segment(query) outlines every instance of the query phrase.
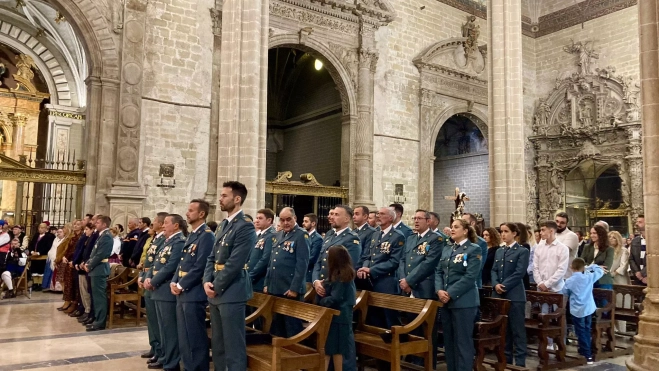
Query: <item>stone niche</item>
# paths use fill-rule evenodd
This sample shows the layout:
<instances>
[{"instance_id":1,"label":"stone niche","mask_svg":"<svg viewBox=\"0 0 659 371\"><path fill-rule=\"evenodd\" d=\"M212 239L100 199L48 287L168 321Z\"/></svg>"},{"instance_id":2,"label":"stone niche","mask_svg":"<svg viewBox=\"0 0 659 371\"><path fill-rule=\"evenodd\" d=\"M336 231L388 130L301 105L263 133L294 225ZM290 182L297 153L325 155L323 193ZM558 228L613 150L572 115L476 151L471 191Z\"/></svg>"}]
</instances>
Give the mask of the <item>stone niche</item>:
<instances>
[{"instance_id":1,"label":"stone niche","mask_svg":"<svg viewBox=\"0 0 659 371\"><path fill-rule=\"evenodd\" d=\"M537 220L548 220L558 211L570 207L575 196L569 181L574 178L573 174L584 169L600 169L593 171L595 178L604 170L613 168L620 178L620 192L622 199L613 214L634 218L643 211L643 191L639 86L631 77L615 75L615 67L591 68L591 58L583 53L577 61L578 71L558 78L551 93L537 102L533 125L533 135L529 139L535 150L535 174L531 176L537 179L537 205ZM573 48L569 46L564 50L569 53ZM583 193L585 203L588 194ZM593 186L585 184L586 189Z\"/></svg>"},{"instance_id":2,"label":"stone niche","mask_svg":"<svg viewBox=\"0 0 659 371\"><path fill-rule=\"evenodd\" d=\"M433 206L435 143L441 127L450 117L459 114L471 117L471 121L478 127L486 139L488 134L487 123L487 114L488 94L486 60L487 62L487 47L477 40L480 32L473 16L469 16L463 26L462 36L441 41L429 47L413 60L420 73L420 105L419 132L429 134L420 136L419 177L419 208L431 210Z\"/></svg>"}]
</instances>

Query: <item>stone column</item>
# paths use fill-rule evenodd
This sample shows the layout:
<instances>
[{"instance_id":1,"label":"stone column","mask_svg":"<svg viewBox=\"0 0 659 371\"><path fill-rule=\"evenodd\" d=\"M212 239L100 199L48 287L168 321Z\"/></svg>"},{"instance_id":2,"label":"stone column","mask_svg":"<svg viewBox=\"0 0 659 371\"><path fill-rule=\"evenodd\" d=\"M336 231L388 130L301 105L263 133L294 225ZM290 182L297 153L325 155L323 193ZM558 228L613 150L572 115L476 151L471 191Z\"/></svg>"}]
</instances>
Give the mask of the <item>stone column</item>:
<instances>
[{"instance_id":1,"label":"stone column","mask_svg":"<svg viewBox=\"0 0 659 371\"><path fill-rule=\"evenodd\" d=\"M12 146L13 158L18 159L20 155L24 155L23 150L24 152L24 137L23 139L24 133L23 134L27 121L27 117L22 115L13 114L9 114L9 117L13 125Z\"/></svg>"},{"instance_id":2,"label":"stone column","mask_svg":"<svg viewBox=\"0 0 659 371\"><path fill-rule=\"evenodd\" d=\"M488 0L488 60L487 67L490 80L488 85L489 97L488 105L490 122L489 131L490 215L490 222L493 226L506 221L526 221L526 187L524 142L525 138L523 115L522 54L521 5L520 0Z\"/></svg>"},{"instance_id":3,"label":"stone column","mask_svg":"<svg viewBox=\"0 0 659 371\"><path fill-rule=\"evenodd\" d=\"M373 198L373 137L374 131L373 112L374 78L375 69L377 64L378 54L363 45L359 52L358 90L357 93L357 124L354 144L355 144L354 166L355 168L355 194L354 205L365 205L369 207L374 207Z\"/></svg>"},{"instance_id":4,"label":"stone column","mask_svg":"<svg viewBox=\"0 0 659 371\"><path fill-rule=\"evenodd\" d=\"M205 195L205 200L211 204L211 209L210 214L215 216L217 201L217 190L218 146L220 92L221 50L222 32L221 34L222 22L222 13L221 9L210 8L213 25L213 32L214 36L212 69L211 100L209 154L207 189Z\"/></svg>"},{"instance_id":5,"label":"stone column","mask_svg":"<svg viewBox=\"0 0 659 371\"><path fill-rule=\"evenodd\" d=\"M82 153L85 154L83 158L86 162L86 184L83 191L83 210L87 213L95 213L97 184L98 164L98 139L101 120L102 94L102 86L101 79L96 76L89 76L85 81L87 89L88 104L86 114L86 128L84 137Z\"/></svg>"},{"instance_id":6,"label":"stone column","mask_svg":"<svg viewBox=\"0 0 659 371\"><path fill-rule=\"evenodd\" d=\"M262 113L266 106L263 80L267 67L267 61L262 55L267 52L268 18L269 14L266 0L225 0L222 11L222 36L220 86L219 136L223 138L218 147L218 172L217 188L219 189L224 181L237 180L245 184L248 190L248 196L242 208L253 216L256 210L264 204L265 179L260 179L261 174L265 176L264 169L259 169L260 159L265 157L265 140L261 140L260 136L265 136L264 128L267 124ZM266 67L261 66L266 61Z\"/></svg>"},{"instance_id":7,"label":"stone column","mask_svg":"<svg viewBox=\"0 0 659 371\"><path fill-rule=\"evenodd\" d=\"M640 317L639 330L638 334L635 338L633 358L627 361L627 366L632 370L656 370L659 359L659 178L659 126L658 120L659 116L659 29L659 0L644 0L638 2L639 35L641 88L642 92L642 135L643 139L644 195L646 233L647 249L646 253L648 277L648 285L644 302L644 309Z\"/></svg>"}]
</instances>

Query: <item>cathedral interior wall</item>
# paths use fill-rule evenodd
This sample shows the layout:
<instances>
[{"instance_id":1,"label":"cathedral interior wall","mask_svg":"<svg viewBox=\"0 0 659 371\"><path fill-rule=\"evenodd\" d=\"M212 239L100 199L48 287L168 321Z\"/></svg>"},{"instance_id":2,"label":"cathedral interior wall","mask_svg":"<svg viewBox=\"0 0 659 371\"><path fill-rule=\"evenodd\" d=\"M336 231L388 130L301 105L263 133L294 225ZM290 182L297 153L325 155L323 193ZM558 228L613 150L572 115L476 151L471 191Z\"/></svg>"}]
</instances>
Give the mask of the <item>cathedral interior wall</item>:
<instances>
[{"instance_id":1,"label":"cathedral interior wall","mask_svg":"<svg viewBox=\"0 0 659 371\"><path fill-rule=\"evenodd\" d=\"M381 27L376 34L377 48L380 56L375 75L374 115L375 125L374 152L374 204L379 205L391 204L394 200L395 184L403 184L405 196L405 213L407 219L412 215L418 203L418 171L419 139L431 133L419 133L420 73L411 61L428 47L442 40L461 36L461 27L466 21L467 13L439 2L423 0L398 0L391 3L397 14L396 20L385 27ZM479 18L476 22L482 26L479 40L484 43L487 39L487 29L485 20Z\"/></svg>"},{"instance_id":2,"label":"cathedral interior wall","mask_svg":"<svg viewBox=\"0 0 659 371\"><path fill-rule=\"evenodd\" d=\"M208 9L214 6L214 0L181 0L174 2L149 2L147 6L143 92L142 107L142 132L141 176L147 198L144 204L144 215L151 215L158 211L183 212L190 199L203 196L206 191L210 119L211 79L213 36ZM165 193L156 187L160 180L159 172L160 164L175 164L176 187Z\"/></svg>"}]
</instances>

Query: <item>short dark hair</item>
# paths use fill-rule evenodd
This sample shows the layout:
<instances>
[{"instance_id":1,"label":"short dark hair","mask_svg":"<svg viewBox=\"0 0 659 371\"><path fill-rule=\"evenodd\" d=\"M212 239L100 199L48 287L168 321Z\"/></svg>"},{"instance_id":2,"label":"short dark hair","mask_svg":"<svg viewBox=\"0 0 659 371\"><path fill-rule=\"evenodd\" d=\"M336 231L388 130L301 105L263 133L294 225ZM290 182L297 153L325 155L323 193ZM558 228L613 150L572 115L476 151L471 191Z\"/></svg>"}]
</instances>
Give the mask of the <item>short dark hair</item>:
<instances>
[{"instance_id":1,"label":"short dark hair","mask_svg":"<svg viewBox=\"0 0 659 371\"><path fill-rule=\"evenodd\" d=\"M190 203L197 203L198 205L198 211L200 212L204 212L203 220L204 218L204 221L207 217L210 211L210 204L206 200L197 198L190 201Z\"/></svg>"},{"instance_id":2,"label":"short dark hair","mask_svg":"<svg viewBox=\"0 0 659 371\"><path fill-rule=\"evenodd\" d=\"M567 213L565 212L559 212L554 216L556 217L560 217L566 219L566 221L569 221L569 217Z\"/></svg>"},{"instance_id":3,"label":"short dark hair","mask_svg":"<svg viewBox=\"0 0 659 371\"><path fill-rule=\"evenodd\" d=\"M51 225L48 230L50 231L48 232L55 230L55 231L58 230L58 227L57 227L53 225Z\"/></svg>"},{"instance_id":4,"label":"short dark hair","mask_svg":"<svg viewBox=\"0 0 659 371\"><path fill-rule=\"evenodd\" d=\"M467 216L469 218L469 222L475 222L473 223L477 222L477 219L473 214L469 213L463 213L463 216Z\"/></svg>"},{"instance_id":5,"label":"short dark hair","mask_svg":"<svg viewBox=\"0 0 659 371\"><path fill-rule=\"evenodd\" d=\"M583 271L585 267L585 260L581 258L577 257L571 262L571 266L572 270L577 271Z\"/></svg>"},{"instance_id":6,"label":"short dark hair","mask_svg":"<svg viewBox=\"0 0 659 371\"><path fill-rule=\"evenodd\" d=\"M356 209L353 210L356 210L360 208L362 209L363 214L368 215L370 212L369 208L367 206L361 205L354 208Z\"/></svg>"},{"instance_id":7,"label":"short dark hair","mask_svg":"<svg viewBox=\"0 0 659 371\"><path fill-rule=\"evenodd\" d=\"M119 232L123 232L124 230L124 228L122 224L116 224L117 228L118 228Z\"/></svg>"},{"instance_id":8,"label":"short dark hair","mask_svg":"<svg viewBox=\"0 0 659 371\"><path fill-rule=\"evenodd\" d=\"M169 215L169 213L165 212L158 212L156 218L157 221L162 224L164 221L165 217Z\"/></svg>"},{"instance_id":9,"label":"short dark hair","mask_svg":"<svg viewBox=\"0 0 659 371\"><path fill-rule=\"evenodd\" d=\"M541 222L540 225L541 229L543 227L555 230L559 229L555 221L547 220L548 221Z\"/></svg>"},{"instance_id":10,"label":"short dark hair","mask_svg":"<svg viewBox=\"0 0 659 371\"><path fill-rule=\"evenodd\" d=\"M426 210L421 209L417 209L415 212L415 213L422 212L425 214L425 218L428 219L430 219L430 213Z\"/></svg>"},{"instance_id":11,"label":"short dark hair","mask_svg":"<svg viewBox=\"0 0 659 371\"><path fill-rule=\"evenodd\" d=\"M89 213L84 216L87 217L90 219L94 217L94 214L89 214Z\"/></svg>"},{"instance_id":12,"label":"short dark hair","mask_svg":"<svg viewBox=\"0 0 659 371\"><path fill-rule=\"evenodd\" d=\"M645 218L645 215L644 214L640 214L636 217L639 218Z\"/></svg>"},{"instance_id":13,"label":"short dark hair","mask_svg":"<svg viewBox=\"0 0 659 371\"><path fill-rule=\"evenodd\" d=\"M404 208L401 204L397 203L393 203L388 206L394 208L394 210L396 213L400 213L402 215L404 212Z\"/></svg>"},{"instance_id":14,"label":"short dark hair","mask_svg":"<svg viewBox=\"0 0 659 371\"><path fill-rule=\"evenodd\" d=\"M142 217L141 219L142 223L147 224L145 225L150 225L151 223L151 219L147 217Z\"/></svg>"},{"instance_id":15,"label":"short dark hair","mask_svg":"<svg viewBox=\"0 0 659 371\"><path fill-rule=\"evenodd\" d=\"M317 215L312 213L309 213L304 215L305 218L309 218L310 222L317 225L318 221L318 219Z\"/></svg>"},{"instance_id":16,"label":"short dark hair","mask_svg":"<svg viewBox=\"0 0 659 371\"><path fill-rule=\"evenodd\" d=\"M102 215L98 217L97 220L99 220L108 227L112 226L111 225L111 218L108 216Z\"/></svg>"},{"instance_id":17,"label":"short dark hair","mask_svg":"<svg viewBox=\"0 0 659 371\"><path fill-rule=\"evenodd\" d=\"M215 232L218 226L218 223L214 221L211 221L207 223L207 226L212 230L210 231Z\"/></svg>"},{"instance_id":18,"label":"short dark hair","mask_svg":"<svg viewBox=\"0 0 659 371\"><path fill-rule=\"evenodd\" d=\"M271 219L273 222L275 217L274 211L268 208L264 208L257 211L257 214L263 214L266 218L267 219Z\"/></svg>"},{"instance_id":19,"label":"short dark hair","mask_svg":"<svg viewBox=\"0 0 659 371\"><path fill-rule=\"evenodd\" d=\"M179 230L186 236L188 235L187 228L187 223L185 219L181 215L177 214L170 214L166 216L170 218L171 218L171 222L174 224L178 224L179 226Z\"/></svg>"},{"instance_id":20,"label":"short dark hair","mask_svg":"<svg viewBox=\"0 0 659 371\"><path fill-rule=\"evenodd\" d=\"M370 214L374 214L377 215L377 212L375 211L369 211L369 217L370 215Z\"/></svg>"},{"instance_id":21,"label":"short dark hair","mask_svg":"<svg viewBox=\"0 0 659 371\"><path fill-rule=\"evenodd\" d=\"M93 224L90 222L88 222L85 226L85 228L87 228L91 230L95 229L94 228Z\"/></svg>"},{"instance_id":22,"label":"short dark hair","mask_svg":"<svg viewBox=\"0 0 659 371\"><path fill-rule=\"evenodd\" d=\"M354 213L352 208L347 205L340 204L335 206L335 210L337 208L341 208L345 210L351 218L353 217Z\"/></svg>"},{"instance_id":23,"label":"short dark hair","mask_svg":"<svg viewBox=\"0 0 659 371\"><path fill-rule=\"evenodd\" d=\"M241 197L240 205L242 205L247 197L248 191L245 185L244 184L237 181L229 181L223 183L223 187L227 187L232 189L232 192L234 197L238 196Z\"/></svg>"},{"instance_id":24,"label":"short dark hair","mask_svg":"<svg viewBox=\"0 0 659 371\"><path fill-rule=\"evenodd\" d=\"M441 220L439 214L435 212L429 212L429 214L433 217L434 217L439 221L437 222L441 222Z\"/></svg>"}]
</instances>

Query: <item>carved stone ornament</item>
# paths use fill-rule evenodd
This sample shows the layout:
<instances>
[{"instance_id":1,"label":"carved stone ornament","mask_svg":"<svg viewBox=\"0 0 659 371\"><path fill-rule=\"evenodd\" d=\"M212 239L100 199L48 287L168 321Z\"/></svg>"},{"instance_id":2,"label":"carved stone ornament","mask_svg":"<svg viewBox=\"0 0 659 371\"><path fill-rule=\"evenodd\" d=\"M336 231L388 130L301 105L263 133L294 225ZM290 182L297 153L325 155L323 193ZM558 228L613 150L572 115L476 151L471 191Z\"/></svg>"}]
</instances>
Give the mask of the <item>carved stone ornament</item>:
<instances>
[{"instance_id":1,"label":"carved stone ornament","mask_svg":"<svg viewBox=\"0 0 659 371\"><path fill-rule=\"evenodd\" d=\"M357 87L358 77L359 60L359 56L357 50L351 48L347 48L339 44L334 43L330 42L328 45L330 49L339 59L347 71L350 77L351 82L355 88Z\"/></svg>"},{"instance_id":2,"label":"carved stone ornament","mask_svg":"<svg viewBox=\"0 0 659 371\"><path fill-rule=\"evenodd\" d=\"M212 22L212 31L214 35L219 36L221 35L222 31L222 13L221 9L213 8L209 9L210 13Z\"/></svg>"},{"instance_id":3,"label":"carved stone ornament","mask_svg":"<svg viewBox=\"0 0 659 371\"><path fill-rule=\"evenodd\" d=\"M534 135L529 138L535 150L535 167L537 171L538 211L539 217L550 216L564 205L564 179L569 173L589 160L600 169L615 166L622 181L621 193L625 207L632 214L642 212L643 202L642 193L642 149L640 137L640 109L638 99L640 88L632 78L616 75L616 67L595 68L593 62L599 55L590 42L572 42L563 51L578 56L575 60L577 71L560 74L552 93L537 101L532 127Z\"/></svg>"},{"instance_id":4,"label":"carved stone ornament","mask_svg":"<svg viewBox=\"0 0 659 371\"><path fill-rule=\"evenodd\" d=\"M37 90L33 83L34 73L32 69L37 67L33 59L29 56L24 54L20 54L16 56L16 63L17 73L12 75L14 79L17 84L16 88L12 89L12 91L25 91L36 94Z\"/></svg>"},{"instance_id":5,"label":"carved stone ornament","mask_svg":"<svg viewBox=\"0 0 659 371\"><path fill-rule=\"evenodd\" d=\"M475 60L479 52L478 47L478 40L480 33L480 25L476 24L476 16L472 15L467 16L467 22L462 25L462 37L466 38L463 43L464 55L467 61L471 61Z\"/></svg>"}]
</instances>

